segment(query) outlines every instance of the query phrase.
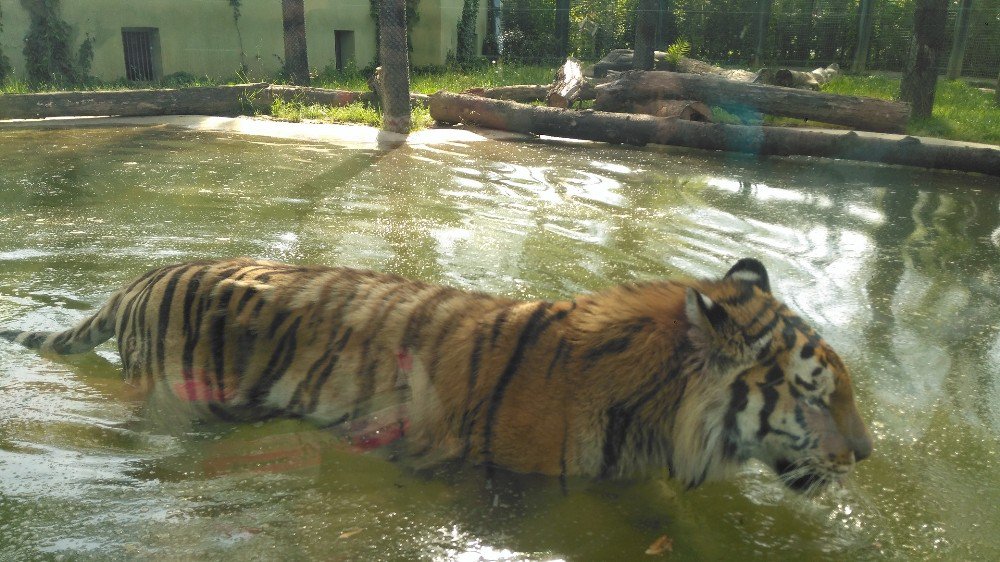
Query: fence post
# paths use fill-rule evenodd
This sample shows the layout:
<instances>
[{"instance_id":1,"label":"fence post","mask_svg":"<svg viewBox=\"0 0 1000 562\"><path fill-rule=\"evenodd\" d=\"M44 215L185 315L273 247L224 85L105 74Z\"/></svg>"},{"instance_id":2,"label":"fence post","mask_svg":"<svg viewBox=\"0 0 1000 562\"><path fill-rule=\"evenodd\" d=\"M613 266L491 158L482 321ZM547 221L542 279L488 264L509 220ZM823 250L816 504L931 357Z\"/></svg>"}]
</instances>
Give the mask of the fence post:
<instances>
[{"instance_id":1,"label":"fence post","mask_svg":"<svg viewBox=\"0 0 1000 562\"><path fill-rule=\"evenodd\" d=\"M308 85L310 81L307 54L304 8L304 0L282 0L283 29L285 62L285 70L291 82L300 85Z\"/></svg>"},{"instance_id":2,"label":"fence post","mask_svg":"<svg viewBox=\"0 0 1000 562\"><path fill-rule=\"evenodd\" d=\"M961 74L965 54L968 41L973 0L961 0L957 14L953 42L946 73L947 79L952 80L957 79Z\"/></svg>"},{"instance_id":3,"label":"fence post","mask_svg":"<svg viewBox=\"0 0 1000 562\"><path fill-rule=\"evenodd\" d=\"M637 7L637 13L635 39L635 46L633 60L633 68L639 70L652 70L654 63L654 46L659 0L639 0Z\"/></svg>"},{"instance_id":4,"label":"fence post","mask_svg":"<svg viewBox=\"0 0 1000 562\"><path fill-rule=\"evenodd\" d=\"M756 43L752 60L751 66L755 68L762 66L762 62L764 57L764 44L772 10L773 0L761 0L758 4L758 8L756 32Z\"/></svg>"},{"instance_id":5,"label":"fence post","mask_svg":"<svg viewBox=\"0 0 1000 562\"><path fill-rule=\"evenodd\" d=\"M852 73L859 73L866 70L867 60L870 49L870 42L873 24L872 16L874 0L860 0L859 11L858 43L851 69Z\"/></svg>"},{"instance_id":6,"label":"fence post","mask_svg":"<svg viewBox=\"0 0 1000 562\"><path fill-rule=\"evenodd\" d=\"M569 41L569 30L570 0L556 0L556 11L555 30L557 45L557 52L560 64L567 58Z\"/></svg>"},{"instance_id":7,"label":"fence post","mask_svg":"<svg viewBox=\"0 0 1000 562\"><path fill-rule=\"evenodd\" d=\"M379 0L379 12L380 58L382 66L382 92L383 130L398 133L408 133L411 127L409 85L409 72L405 0Z\"/></svg>"}]
</instances>

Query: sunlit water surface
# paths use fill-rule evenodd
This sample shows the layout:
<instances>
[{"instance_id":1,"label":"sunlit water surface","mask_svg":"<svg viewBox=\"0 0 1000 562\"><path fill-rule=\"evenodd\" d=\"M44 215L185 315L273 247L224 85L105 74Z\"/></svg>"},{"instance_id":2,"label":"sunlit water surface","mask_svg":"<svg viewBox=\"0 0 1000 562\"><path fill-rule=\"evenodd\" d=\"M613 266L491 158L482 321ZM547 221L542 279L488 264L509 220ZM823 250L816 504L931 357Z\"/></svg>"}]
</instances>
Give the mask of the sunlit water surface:
<instances>
[{"instance_id":1,"label":"sunlit water surface","mask_svg":"<svg viewBox=\"0 0 1000 562\"><path fill-rule=\"evenodd\" d=\"M994 178L810 161L765 160L674 150L518 143L406 147L386 152L336 149L324 145L225 137L149 128L0 131L0 325L52 330L82 319L119 286L148 268L189 259L245 255L296 262L359 266L511 296L552 298L637 279L679 275L718 276L739 256L757 256L768 265L775 291L831 341L853 372L860 407L876 438L876 451L844 486L809 500L783 489L763 466L750 465L733 480L686 491L661 479L629 483L570 482L566 493L549 478L501 474L490 483L477 468L448 467L431 473L347 450L334 436L294 420L249 424L196 424L128 391L112 343L91 354L57 360L0 341L0 559L548 559L587 560L654 559L643 552L661 534L673 538L672 560L741 559L1000 559L1000 188Z\"/></svg>"}]
</instances>

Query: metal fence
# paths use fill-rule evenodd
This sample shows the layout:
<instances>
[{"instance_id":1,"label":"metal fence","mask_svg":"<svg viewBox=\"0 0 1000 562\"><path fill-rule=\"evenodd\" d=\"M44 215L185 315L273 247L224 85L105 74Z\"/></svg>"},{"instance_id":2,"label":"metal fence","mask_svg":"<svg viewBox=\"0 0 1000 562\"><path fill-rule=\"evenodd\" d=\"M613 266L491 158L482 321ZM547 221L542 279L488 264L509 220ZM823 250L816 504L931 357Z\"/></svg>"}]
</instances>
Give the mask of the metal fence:
<instances>
[{"instance_id":1,"label":"metal fence","mask_svg":"<svg viewBox=\"0 0 1000 562\"><path fill-rule=\"evenodd\" d=\"M690 56L717 63L744 66L777 64L800 67L824 66L836 62L846 69L851 67L858 52L861 9L866 0L659 0L658 9L650 13L639 13L640 0L575 0L569 3L569 33L566 40L568 52L586 60L596 60L612 48L632 48L637 18L655 18L658 28L656 48L661 50L681 38L691 44ZM526 62L550 64L558 62L560 51L557 17L557 0L506 0L501 11L501 41L505 58ZM871 3L871 32L868 56L861 58L867 70L901 71L909 52L912 35L914 0L877 0ZM1000 70L1000 0L975 0L969 13L968 39L962 66L962 75L995 78ZM961 0L952 0L946 25L946 45L952 46ZM950 57L942 56L942 73Z\"/></svg>"}]
</instances>

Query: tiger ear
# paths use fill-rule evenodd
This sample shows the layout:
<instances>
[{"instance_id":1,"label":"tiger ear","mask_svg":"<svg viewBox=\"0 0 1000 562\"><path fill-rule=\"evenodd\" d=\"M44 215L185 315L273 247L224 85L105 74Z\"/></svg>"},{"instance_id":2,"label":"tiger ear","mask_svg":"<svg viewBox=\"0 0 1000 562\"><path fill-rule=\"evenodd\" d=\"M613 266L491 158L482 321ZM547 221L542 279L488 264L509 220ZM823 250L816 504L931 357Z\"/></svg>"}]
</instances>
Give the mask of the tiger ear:
<instances>
[{"instance_id":1,"label":"tiger ear","mask_svg":"<svg viewBox=\"0 0 1000 562\"><path fill-rule=\"evenodd\" d=\"M689 321L694 325L709 333L714 333L729 317L725 310L718 304L692 287L686 288L686 296L685 311Z\"/></svg>"},{"instance_id":2,"label":"tiger ear","mask_svg":"<svg viewBox=\"0 0 1000 562\"><path fill-rule=\"evenodd\" d=\"M743 258L736 262L725 275L725 279L734 279L748 282L759 288L765 292L771 292L768 274L763 264L758 260L751 258Z\"/></svg>"}]
</instances>

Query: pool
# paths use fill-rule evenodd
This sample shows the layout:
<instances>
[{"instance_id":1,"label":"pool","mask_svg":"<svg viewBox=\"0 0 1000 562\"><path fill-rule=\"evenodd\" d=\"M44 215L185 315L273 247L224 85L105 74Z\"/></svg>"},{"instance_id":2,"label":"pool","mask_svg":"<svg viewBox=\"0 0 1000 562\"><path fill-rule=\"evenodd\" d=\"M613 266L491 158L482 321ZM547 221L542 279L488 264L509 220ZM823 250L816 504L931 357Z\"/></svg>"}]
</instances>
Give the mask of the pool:
<instances>
[{"instance_id":1,"label":"pool","mask_svg":"<svg viewBox=\"0 0 1000 562\"><path fill-rule=\"evenodd\" d=\"M876 451L843 486L809 500L787 490L762 466L750 465L733 479L688 491L660 477L637 483L570 481L565 492L552 478L500 473L491 481L476 467L416 468L348 450L333 435L294 419L251 424L195 423L155 399L133 395L122 381L113 343L95 353L55 360L0 341L0 559L332 559L593 560L644 559L646 546L664 534L674 540L670 559L1000 559L1000 262L1000 186L990 177L804 159L768 159L676 149L513 141L405 146L391 150L349 149L322 143L203 133L153 126L0 129L0 325L31 329L55 329L83 318L124 282L154 266L192 259L245 255L293 262L358 266L520 298L555 298L640 278L722 275L736 257L756 256L768 265L775 292L816 327L839 352L853 373L859 406L875 437Z\"/></svg>"}]
</instances>

